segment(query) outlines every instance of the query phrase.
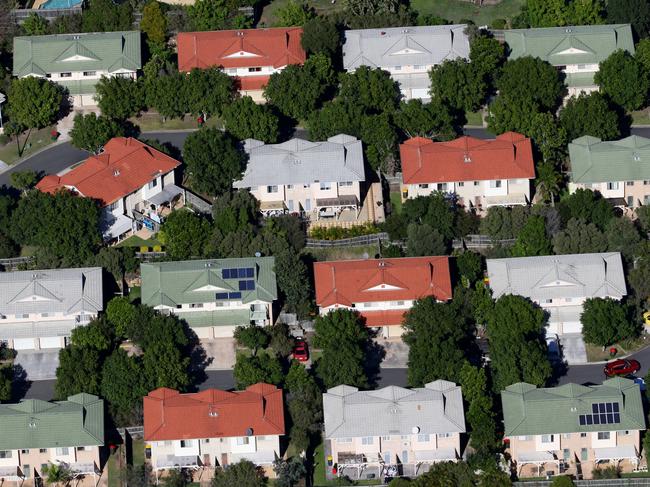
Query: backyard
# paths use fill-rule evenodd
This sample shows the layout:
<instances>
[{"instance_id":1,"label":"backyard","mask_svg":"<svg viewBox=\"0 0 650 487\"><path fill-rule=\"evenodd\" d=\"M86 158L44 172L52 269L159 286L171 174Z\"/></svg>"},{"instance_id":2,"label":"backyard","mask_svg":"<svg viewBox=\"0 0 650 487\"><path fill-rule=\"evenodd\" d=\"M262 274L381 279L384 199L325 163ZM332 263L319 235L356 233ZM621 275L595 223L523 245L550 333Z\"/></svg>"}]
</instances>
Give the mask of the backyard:
<instances>
[{"instance_id":1,"label":"backyard","mask_svg":"<svg viewBox=\"0 0 650 487\"><path fill-rule=\"evenodd\" d=\"M435 15L443 18L451 22L457 23L462 20L472 20L477 26L489 25L496 19L511 19L519 13L526 0L504 0L497 5L479 7L468 1L458 0L411 0L411 8L417 11L422 15Z\"/></svg>"},{"instance_id":2,"label":"backyard","mask_svg":"<svg viewBox=\"0 0 650 487\"><path fill-rule=\"evenodd\" d=\"M264 7L264 8L258 24L259 27L272 27L277 22L276 17L276 13L279 9L283 8L288 4L290 0L274 0ZM309 0L307 3L317 11L317 13L324 15L335 11L343 9L343 2L341 1L334 3L330 0Z\"/></svg>"}]
</instances>

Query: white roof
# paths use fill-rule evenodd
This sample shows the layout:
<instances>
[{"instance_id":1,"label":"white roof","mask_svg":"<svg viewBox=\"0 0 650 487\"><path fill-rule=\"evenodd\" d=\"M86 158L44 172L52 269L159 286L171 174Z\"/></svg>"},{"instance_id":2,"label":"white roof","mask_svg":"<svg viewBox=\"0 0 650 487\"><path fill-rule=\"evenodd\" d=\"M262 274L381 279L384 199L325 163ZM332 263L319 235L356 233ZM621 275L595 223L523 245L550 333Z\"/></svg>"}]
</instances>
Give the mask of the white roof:
<instances>
[{"instance_id":1,"label":"white roof","mask_svg":"<svg viewBox=\"0 0 650 487\"><path fill-rule=\"evenodd\" d=\"M244 148L249 157L247 167L242 180L234 182L234 188L248 188L267 185L306 184L322 182L365 181L364 161L361 141L351 136L340 134L329 138L323 142L312 142L297 138L278 144L267 144L254 139L244 140Z\"/></svg>"},{"instance_id":2,"label":"white roof","mask_svg":"<svg viewBox=\"0 0 650 487\"><path fill-rule=\"evenodd\" d=\"M619 445L615 447L598 448L594 448L595 461L604 460L634 459L638 459L639 455L637 453L634 445L630 444L628 445Z\"/></svg>"}]
</instances>

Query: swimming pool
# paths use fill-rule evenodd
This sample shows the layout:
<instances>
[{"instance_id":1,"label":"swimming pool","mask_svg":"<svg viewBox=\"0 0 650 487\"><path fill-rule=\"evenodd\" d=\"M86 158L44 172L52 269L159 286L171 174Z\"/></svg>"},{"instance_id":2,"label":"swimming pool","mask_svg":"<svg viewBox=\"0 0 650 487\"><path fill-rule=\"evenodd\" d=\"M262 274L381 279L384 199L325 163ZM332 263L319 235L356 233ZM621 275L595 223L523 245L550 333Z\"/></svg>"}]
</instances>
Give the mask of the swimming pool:
<instances>
[{"instance_id":1,"label":"swimming pool","mask_svg":"<svg viewBox=\"0 0 650 487\"><path fill-rule=\"evenodd\" d=\"M69 8L77 6L81 4L83 0L48 0L38 8L43 9L56 9Z\"/></svg>"}]
</instances>

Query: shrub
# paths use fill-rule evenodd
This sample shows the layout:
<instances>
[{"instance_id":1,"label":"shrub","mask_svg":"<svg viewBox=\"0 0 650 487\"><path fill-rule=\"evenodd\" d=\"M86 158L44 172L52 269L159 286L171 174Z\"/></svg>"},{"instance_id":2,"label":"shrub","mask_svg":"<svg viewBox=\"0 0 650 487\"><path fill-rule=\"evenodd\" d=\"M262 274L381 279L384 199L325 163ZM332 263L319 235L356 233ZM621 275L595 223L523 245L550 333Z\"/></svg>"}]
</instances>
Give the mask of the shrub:
<instances>
[{"instance_id":1,"label":"shrub","mask_svg":"<svg viewBox=\"0 0 650 487\"><path fill-rule=\"evenodd\" d=\"M617 467L612 466L601 469L596 468L592 471L592 475L594 480L605 479L615 479L620 477L620 473Z\"/></svg>"},{"instance_id":2,"label":"shrub","mask_svg":"<svg viewBox=\"0 0 650 487\"><path fill-rule=\"evenodd\" d=\"M379 233L380 229L375 225L371 223L360 225L356 225L348 228L334 227L315 227L310 230L310 237L317 240L336 240Z\"/></svg>"}]
</instances>

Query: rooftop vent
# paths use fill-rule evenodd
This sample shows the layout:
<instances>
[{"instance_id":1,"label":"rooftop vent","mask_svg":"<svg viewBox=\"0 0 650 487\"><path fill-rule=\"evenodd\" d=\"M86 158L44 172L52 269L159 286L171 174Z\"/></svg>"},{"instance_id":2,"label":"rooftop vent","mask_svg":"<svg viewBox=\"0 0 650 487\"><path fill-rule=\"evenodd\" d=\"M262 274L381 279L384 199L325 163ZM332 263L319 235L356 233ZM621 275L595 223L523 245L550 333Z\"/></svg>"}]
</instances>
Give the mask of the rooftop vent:
<instances>
[{"instance_id":1,"label":"rooftop vent","mask_svg":"<svg viewBox=\"0 0 650 487\"><path fill-rule=\"evenodd\" d=\"M246 432L246 436L252 436L253 434L253 429L249 427L250 428L247 428Z\"/></svg>"},{"instance_id":2,"label":"rooftop vent","mask_svg":"<svg viewBox=\"0 0 650 487\"><path fill-rule=\"evenodd\" d=\"M414 434L418 434L420 431L420 427L416 426L415 425L412 429L412 433Z\"/></svg>"},{"instance_id":3,"label":"rooftop vent","mask_svg":"<svg viewBox=\"0 0 650 487\"><path fill-rule=\"evenodd\" d=\"M639 162L641 159L639 154L637 153L633 153L633 157L634 161Z\"/></svg>"},{"instance_id":4,"label":"rooftop vent","mask_svg":"<svg viewBox=\"0 0 650 487\"><path fill-rule=\"evenodd\" d=\"M566 28L565 31L567 33L571 33L572 31L572 29L570 28Z\"/></svg>"},{"instance_id":5,"label":"rooftop vent","mask_svg":"<svg viewBox=\"0 0 650 487\"><path fill-rule=\"evenodd\" d=\"M386 267L386 262L382 261L381 260L378 264L378 266L384 268L382 267Z\"/></svg>"},{"instance_id":6,"label":"rooftop vent","mask_svg":"<svg viewBox=\"0 0 650 487\"><path fill-rule=\"evenodd\" d=\"M467 163L471 163L471 159L470 155L466 153L465 155L464 153L464 162Z\"/></svg>"},{"instance_id":7,"label":"rooftop vent","mask_svg":"<svg viewBox=\"0 0 650 487\"><path fill-rule=\"evenodd\" d=\"M382 36L386 35L386 32L385 31L381 31L380 34Z\"/></svg>"},{"instance_id":8,"label":"rooftop vent","mask_svg":"<svg viewBox=\"0 0 650 487\"><path fill-rule=\"evenodd\" d=\"M113 175L116 177L120 175L120 171L116 169L115 171L114 169Z\"/></svg>"}]
</instances>

